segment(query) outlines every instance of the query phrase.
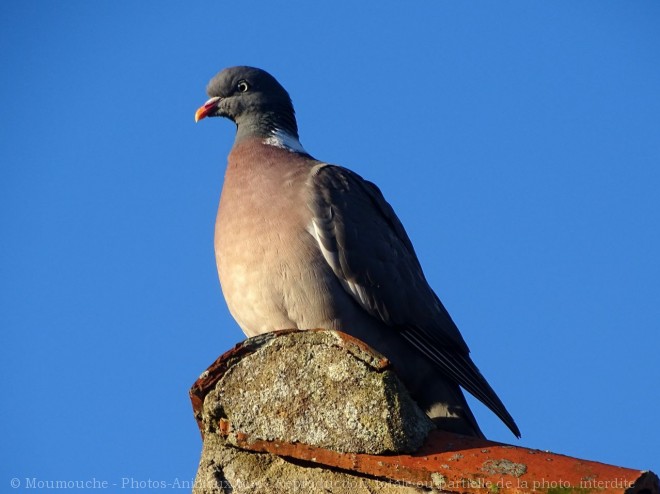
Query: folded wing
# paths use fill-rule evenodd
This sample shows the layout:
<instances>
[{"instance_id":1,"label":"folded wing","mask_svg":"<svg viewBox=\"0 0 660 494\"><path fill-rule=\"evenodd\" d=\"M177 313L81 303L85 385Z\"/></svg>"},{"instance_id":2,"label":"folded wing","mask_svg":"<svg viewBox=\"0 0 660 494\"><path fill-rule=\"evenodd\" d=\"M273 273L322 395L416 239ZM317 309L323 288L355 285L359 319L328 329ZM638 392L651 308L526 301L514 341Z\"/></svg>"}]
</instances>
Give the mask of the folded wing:
<instances>
[{"instance_id":1,"label":"folded wing","mask_svg":"<svg viewBox=\"0 0 660 494\"><path fill-rule=\"evenodd\" d=\"M314 169L307 185L312 188L308 205L313 214L312 231L326 260L346 291L369 313L396 331L442 370L448 376L491 409L511 430L516 436L521 436L518 428L503 404L469 357L469 349L448 313L427 282L411 242L400 221L377 187L349 170L338 166L319 164Z\"/></svg>"}]
</instances>

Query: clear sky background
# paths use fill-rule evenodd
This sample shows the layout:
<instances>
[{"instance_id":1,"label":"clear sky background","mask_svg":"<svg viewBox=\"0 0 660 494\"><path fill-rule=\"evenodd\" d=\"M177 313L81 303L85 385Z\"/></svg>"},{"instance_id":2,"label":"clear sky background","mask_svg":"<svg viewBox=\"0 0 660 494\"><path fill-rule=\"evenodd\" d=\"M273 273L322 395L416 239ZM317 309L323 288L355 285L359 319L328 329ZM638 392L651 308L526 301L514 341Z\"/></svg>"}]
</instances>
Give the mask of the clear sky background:
<instances>
[{"instance_id":1,"label":"clear sky background","mask_svg":"<svg viewBox=\"0 0 660 494\"><path fill-rule=\"evenodd\" d=\"M224 304L216 274L212 238L226 158L234 137L234 124L221 118L194 124L193 113L206 99L205 84L222 67L241 64L259 66L273 73L292 94L304 147L317 158L346 166L378 184L408 230L429 280L460 327L476 362L519 423L523 436L518 442L485 406L469 401L490 439L631 467L660 471L660 369L660 3L651 1L349 1L317 2L29 1L0 2L2 73L0 80L0 315L1 435L0 490L8 492L10 478L101 479L120 485L123 478L145 481L193 480L202 446L186 393L196 378L217 356L244 338Z\"/></svg>"}]
</instances>

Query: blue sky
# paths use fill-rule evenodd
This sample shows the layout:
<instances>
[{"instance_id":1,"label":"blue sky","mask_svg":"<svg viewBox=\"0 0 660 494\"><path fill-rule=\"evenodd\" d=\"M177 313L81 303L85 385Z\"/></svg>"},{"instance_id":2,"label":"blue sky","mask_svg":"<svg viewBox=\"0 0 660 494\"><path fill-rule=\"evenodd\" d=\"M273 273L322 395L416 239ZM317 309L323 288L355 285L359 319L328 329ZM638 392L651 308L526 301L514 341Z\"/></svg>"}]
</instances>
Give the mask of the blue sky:
<instances>
[{"instance_id":1,"label":"blue sky","mask_svg":"<svg viewBox=\"0 0 660 494\"><path fill-rule=\"evenodd\" d=\"M122 479L166 481L194 478L201 445L186 392L196 378L217 356L244 338L224 304L217 279L212 243L215 212L234 131L232 122L217 119L194 124L193 111L206 100L205 84L220 68L240 64L259 66L274 74L293 95L304 147L318 159L347 166L379 185L408 230L430 282L458 324L477 363L518 422L524 437L518 442L488 410L471 399L478 420L490 439L636 468L660 471L658 444L660 313L660 3L648 1L517 1L333 2L114 2L1 2L0 11L1 78L0 295L3 460L0 464L0 486L12 479L104 479L121 486Z\"/></svg>"}]
</instances>

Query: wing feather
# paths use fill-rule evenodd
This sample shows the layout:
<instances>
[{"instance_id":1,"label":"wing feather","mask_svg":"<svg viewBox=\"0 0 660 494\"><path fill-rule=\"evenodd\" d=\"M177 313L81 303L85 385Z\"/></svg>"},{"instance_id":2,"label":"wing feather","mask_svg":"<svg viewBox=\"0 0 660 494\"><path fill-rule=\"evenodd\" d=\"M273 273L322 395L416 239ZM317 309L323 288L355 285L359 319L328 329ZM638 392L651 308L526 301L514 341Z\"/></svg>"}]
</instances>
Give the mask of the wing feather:
<instances>
[{"instance_id":1,"label":"wing feather","mask_svg":"<svg viewBox=\"0 0 660 494\"><path fill-rule=\"evenodd\" d=\"M338 166L319 164L313 170L308 184L311 188L309 206L313 214L312 231L326 260L346 291L370 314L400 333L406 340L440 368L444 373L490 408L519 437L519 430L503 404L469 357L469 349L452 319L426 280L411 242L400 221L377 187L349 170Z\"/></svg>"}]
</instances>

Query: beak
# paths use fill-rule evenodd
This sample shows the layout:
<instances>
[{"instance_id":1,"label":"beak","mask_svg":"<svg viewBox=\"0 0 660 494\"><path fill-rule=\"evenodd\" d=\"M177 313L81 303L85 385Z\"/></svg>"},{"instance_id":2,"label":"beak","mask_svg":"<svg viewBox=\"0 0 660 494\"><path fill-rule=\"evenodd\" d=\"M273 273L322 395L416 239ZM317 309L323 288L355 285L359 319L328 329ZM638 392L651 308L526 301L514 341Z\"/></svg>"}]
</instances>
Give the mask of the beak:
<instances>
[{"instance_id":1,"label":"beak","mask_svg":"<svg viewBox=\"0 0 660 494\"><path fill-rule=\"evenodd\" d=\"M221 99L220 97L212 97L202 106L195 112L195 123L204 118L205 118L215 110L216 110Z\"/></svg>"}]
</instances>

